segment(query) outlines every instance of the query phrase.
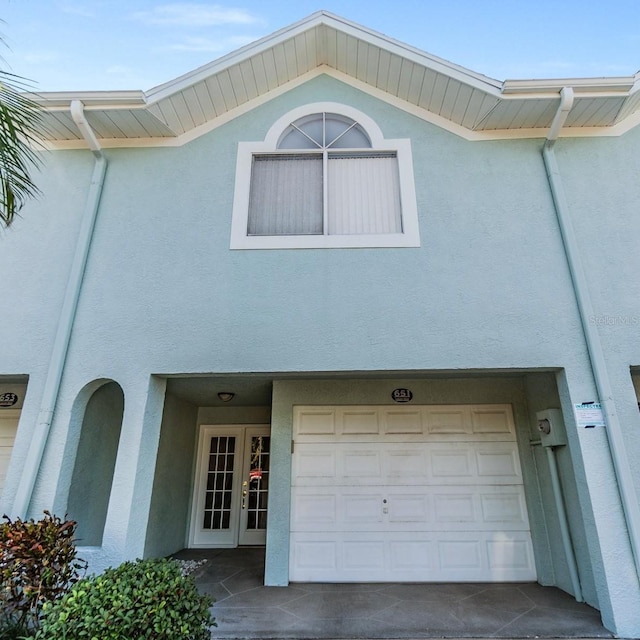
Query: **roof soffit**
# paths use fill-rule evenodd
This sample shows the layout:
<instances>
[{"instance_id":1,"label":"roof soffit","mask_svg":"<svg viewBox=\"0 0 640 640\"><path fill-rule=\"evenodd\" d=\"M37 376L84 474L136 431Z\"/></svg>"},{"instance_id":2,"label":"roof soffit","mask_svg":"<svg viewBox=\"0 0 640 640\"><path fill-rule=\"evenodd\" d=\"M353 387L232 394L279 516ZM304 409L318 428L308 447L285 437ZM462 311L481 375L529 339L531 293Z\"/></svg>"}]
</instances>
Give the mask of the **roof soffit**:
<instances>
[{"instance_id":1,"label":"roof soffit","mask_svg":"<svg viewBox=\"0 0 640 640\"><path fill-rule=\"evenodd\" d=\"M418 50L326 12L318 12L297 23L149 91L62 93L44 93L34 97L45 106L49 141L72 141L81 139L68 113L71 99L79 99L84 103L87 117L101 139L129 141L177 139L218 120L224 121L321 69L333 70L364 89L389 98L428 120L433 116L444 122L450 122L456 132L466 137L494 137L497 131L520 137L540 136L553 119L562 87L572 86L576 94L576 104L567 123L567 128L595 130L619 125L640 110L639 77L553 80L507 80L502 83Z\"/></svg>"}]
</instances>

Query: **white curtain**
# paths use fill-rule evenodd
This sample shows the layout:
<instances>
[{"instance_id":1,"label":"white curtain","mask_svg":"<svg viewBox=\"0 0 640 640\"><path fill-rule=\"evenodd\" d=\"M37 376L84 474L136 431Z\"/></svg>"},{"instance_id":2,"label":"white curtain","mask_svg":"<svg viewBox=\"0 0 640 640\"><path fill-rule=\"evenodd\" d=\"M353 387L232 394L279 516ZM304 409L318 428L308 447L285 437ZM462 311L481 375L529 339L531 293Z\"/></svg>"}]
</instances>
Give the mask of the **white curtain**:
<instances>
[{"instance_id":1,"label":"white curtain","mask_svg":"<svg viewBox=\"0 0 640 640\"><path fill-rule=\"evenodd\" d=\"M330 155L328 162L328 233L333 235L346 234L360 235L365 234L402 233L400 193L397 160L396 154L373 154L369 155L353 154Z\"/></svg>"},{"instance_id":2,"label":"white curtain","mask_svg":"<svg viewBox=\"0 0 640 640\"><path fill-rule=\"evenodd\" d=\"M252 169L248 224L248 235L302 235L323 233L322 168L322 155L302 155L264 156L254 156Z\"/></svg>"}]
</instances>

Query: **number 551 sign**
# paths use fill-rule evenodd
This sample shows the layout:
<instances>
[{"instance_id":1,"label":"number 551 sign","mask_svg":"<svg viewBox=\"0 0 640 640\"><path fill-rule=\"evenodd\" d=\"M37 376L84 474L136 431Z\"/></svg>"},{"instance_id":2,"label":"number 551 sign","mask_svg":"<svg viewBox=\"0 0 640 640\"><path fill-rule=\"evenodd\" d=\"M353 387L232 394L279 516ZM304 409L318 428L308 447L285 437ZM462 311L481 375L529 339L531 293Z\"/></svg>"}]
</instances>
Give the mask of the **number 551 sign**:
<instances>
[{"instance_id":1,"label":"number 551 sign","mask_svg":"<svg viewBox=\"0 0 640 640\"><path fill-rule=\"evenodd\" d=\"M412 393L409 389L403 388L397 388L392 391L391 396L394 401L398 403L407 403L411 401L413 397Z\"/></svg>"}]
</instances>

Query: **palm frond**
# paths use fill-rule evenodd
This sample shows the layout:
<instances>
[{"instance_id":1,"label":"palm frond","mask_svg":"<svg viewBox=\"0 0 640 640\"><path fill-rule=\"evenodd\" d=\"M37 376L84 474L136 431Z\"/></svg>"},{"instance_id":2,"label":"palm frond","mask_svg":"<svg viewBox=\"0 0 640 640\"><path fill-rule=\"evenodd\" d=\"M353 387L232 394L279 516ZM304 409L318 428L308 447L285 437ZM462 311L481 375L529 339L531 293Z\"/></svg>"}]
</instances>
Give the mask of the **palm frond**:
<instances>
[{"instance_id":1,"label":"palm frond","mask_svg":"<svg viewBox=\"0 0 640 640\"><path fill-rule=\"evenodd\" d=\"M0 70L0 226L9 226L27 199L39 194L39 190L32 180L30 171L39 165L40 161L36 150L39 145L38 131L41 125L41 107L22 92L26 87L21 78L5 71Z\"/></svg>"}]
</instances>

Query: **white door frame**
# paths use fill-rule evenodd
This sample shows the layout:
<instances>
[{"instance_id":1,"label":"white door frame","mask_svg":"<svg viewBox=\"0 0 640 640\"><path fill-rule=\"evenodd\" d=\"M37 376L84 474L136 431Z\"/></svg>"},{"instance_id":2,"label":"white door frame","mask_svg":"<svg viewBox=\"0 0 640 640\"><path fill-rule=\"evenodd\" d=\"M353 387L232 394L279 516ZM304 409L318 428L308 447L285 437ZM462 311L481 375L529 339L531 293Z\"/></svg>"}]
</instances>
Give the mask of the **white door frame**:
<instances>
[{"instance_id":1,"label":"white door frame","mask_svg":"<svg viewBox=\"0 0 640 640\"><path fill-rule=\"evenodd\" d=\"M252 437L259 435L270 435L270 424L234 424L232 425L200 425L196 453L196 465L191 504L191 512L188 544L189 548L233 548L243 544L257 545L264 544L264 534L260 535L259 532L245 532L247 521L247 513L243 482L248 482L251 449L247 444ZM212 436L227 436L236 438L232 483L230 509L230 525L228 529L219 530L215 532L204 530L201 524L205 501L209 451L208 444Z\"/></svg>"}]
</instances>

